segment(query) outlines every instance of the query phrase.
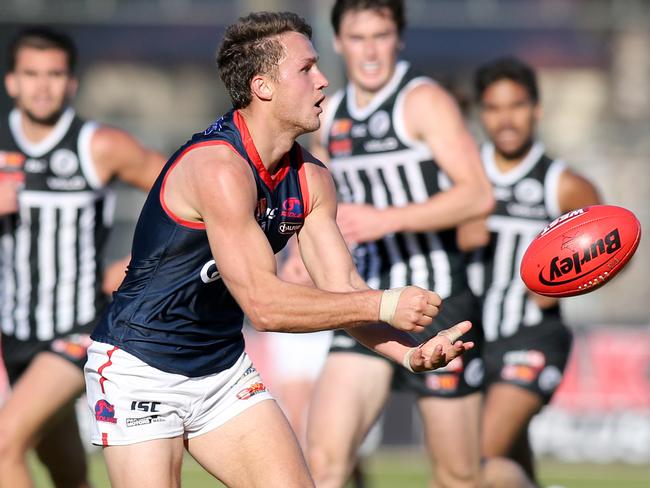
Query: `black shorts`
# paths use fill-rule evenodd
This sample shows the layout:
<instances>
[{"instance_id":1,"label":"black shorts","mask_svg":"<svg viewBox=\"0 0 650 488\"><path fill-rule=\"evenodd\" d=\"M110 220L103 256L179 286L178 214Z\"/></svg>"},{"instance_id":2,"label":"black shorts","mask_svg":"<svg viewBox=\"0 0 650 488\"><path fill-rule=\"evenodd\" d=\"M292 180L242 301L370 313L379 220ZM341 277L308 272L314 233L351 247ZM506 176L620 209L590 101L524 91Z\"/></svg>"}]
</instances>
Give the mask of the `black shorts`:
<instances>
[{"instance_id":1,"label":"black shorts","mask_svg":"<svg viewBox=\"0 0 650 488\"><path fill-rule=\"evenodd\" d=\"M475 341L475 347L443 368L425 373L410 373L403 366L393 363L393 380L392 389L412 392L421 397L431 397L452 398L461 397L483 390L484 369L481 354L483 336L478 299L468 289L456 295L444 299L440 312L425 332L412 335L417 342L423 342L432 337L438 332L464 320L471 320L473 328L461 338L465 341ZM336 330L329 353L350 352L371 355L377 357L383 357L354 340L343 330Z\"/></svg>"},{"instance_id":2,"label":"black shorts","mask_svg":"<svg viewBox=\"0 0 650 488\"><path fill-rule=\"evenodd\" d=\"M486 375L486 387L494 383L505 383L519 386L540 396L545 404L549 402L560 383L570 354L572 342L572 333L558 317L550 319L544 319L543 322L533 327L524 327L511 337L493 342L485 342L484 347L484 359Z\"/></svg>"},{"instance_id":3,"label":"black shorts","mask_svg":"<svg viewBox=\"0 0 650 488\"><path fill-rule=\"evenodd\" d=\"M18 340L12 336L1 335L2 356L10 383L14 384L29 366L34 358L41 352L51 352L67 360L75 365L82 371L87 358L87 350L91 342L90 335L85 333L74 333L69 335L61 336L52 340L44 341L29 340L25 341Z\"/></svg>"}]
</instances>

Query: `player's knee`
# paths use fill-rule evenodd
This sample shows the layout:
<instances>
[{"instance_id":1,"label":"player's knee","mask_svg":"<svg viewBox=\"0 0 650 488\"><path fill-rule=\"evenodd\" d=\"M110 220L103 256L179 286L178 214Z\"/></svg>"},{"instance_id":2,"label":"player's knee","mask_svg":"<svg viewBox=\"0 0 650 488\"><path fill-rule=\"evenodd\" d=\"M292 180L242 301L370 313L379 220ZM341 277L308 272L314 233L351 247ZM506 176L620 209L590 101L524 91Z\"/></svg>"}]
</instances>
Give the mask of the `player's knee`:
<instances>
[{"instance_id":1,"label":"player's knee","mask_svg":"<svg viewBox=\"0 0 650 488\"><path fill-rule=\"evenodd\" d=\"M482 470L482 483L481 488L532 488L535 486L527 476L523 469L515 462L509 459L501 458L490 458L484 462Z\"/></svg>"},{"instance_id":2,"label":"player's knee","mask_svg":"<svg viewBox=\"0 0 650 488\"><path fill-rule=\"evenodd\" d=\"M480 479L481 479L480 469L474 469L468 465L463 466L459 465L453 466L446 466L438 464L436 467L436 486L443 488L458 488L462 487L471 488L479 488L481 485Z\"/></svg>"},{"instance_id":3,"label":"player's knee","mask_svg":"<svg viewBox=\"0 0 650 488\"><path fill-rule=\"evenodd\" d=\"M347 469L347 464L344 458L336 455L328 450L318 446L314 446L307 449L307 458L311 473L318 488L335 488L343 486L345 484Z\"/></svg>"},{"instance_id":4,"label":"player's knee","mask_svg":"<svg viewBox=\"0 0 650 488\"><path fill-rule=\"evenodd\" d=\"M12 422L2 422L0 425L0 464L8 463L12 463L24 457L28 448L27 443L18 437L16 430L12 428Z\"/></svg>"}]
</instances>

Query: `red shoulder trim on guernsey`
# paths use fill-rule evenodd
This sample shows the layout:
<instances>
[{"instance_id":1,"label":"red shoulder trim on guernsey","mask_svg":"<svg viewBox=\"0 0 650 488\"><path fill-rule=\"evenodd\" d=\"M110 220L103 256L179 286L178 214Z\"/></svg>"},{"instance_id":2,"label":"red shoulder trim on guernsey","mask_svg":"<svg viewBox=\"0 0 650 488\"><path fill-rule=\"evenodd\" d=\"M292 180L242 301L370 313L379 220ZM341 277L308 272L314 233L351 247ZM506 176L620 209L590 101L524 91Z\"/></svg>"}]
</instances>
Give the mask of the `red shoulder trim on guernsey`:
<instances>
[{"instance_id":1,"label":"red shoulder trim on guernsey","mask_svg":"<svg viewBox=\"0 0 650 488\"><path fill-rule=\"evenodd\" d=\"M231 144L226 141L205 141L190 146L181 153L172 164L165 175L162 183L159 198L160 204L167 215L175 222L180 225L194 229L205 229L205 225L204 223L187 220L176 215L166 204L164 200L164 193L167 180L169 175L185 154L186 155L191 150L202 147L224 145L230 147L232 151L239 155L239 154Z\"/></svg>"},{"instance_id":2,"label":"red shoulder trim on guernsey","mask_svg":"<svg viewBox=\"0 0 650 488\"><path fill-rule=\"evenodd\" d=\"M306 169L306 163L303 157L301 149L300 154L300 160L298 173L299 177L299 182L303 201L304 211L305 218L309 213L311 209L310 203L310 197L308 185L307 180Z\"/></svg>"},{"instance_id":3,"label":"red shoulder trim on guernsey","mask_svg":"<svg viewBox=\"0 0 650 488\"><path fill-rule=\"evenodd\" d=\"M252 161L260 176L269 189L274 190L277 185L286 175L289 171L290 161L288 154L283 157L277 170L274 175L271 175L263 163L256 148L244 119L238 109L234 114L233 120L240 133L246 152Z\"/></svg>"}]
</instances>

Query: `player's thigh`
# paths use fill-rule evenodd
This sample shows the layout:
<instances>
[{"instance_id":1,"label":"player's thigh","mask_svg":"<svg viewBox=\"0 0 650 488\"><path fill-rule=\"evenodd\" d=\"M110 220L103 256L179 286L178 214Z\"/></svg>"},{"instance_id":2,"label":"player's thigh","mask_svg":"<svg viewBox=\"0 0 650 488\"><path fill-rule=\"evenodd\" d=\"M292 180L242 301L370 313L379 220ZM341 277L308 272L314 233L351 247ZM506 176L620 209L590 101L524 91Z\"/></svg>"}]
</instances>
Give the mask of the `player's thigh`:
<instances>
[{"instance_id":1,"label":"player's thigh","mask_svg":"<svg viewBox=\"0 0 650 488\"><path fill-rule=\"evenodd\" d=\"M83 391L84 383L82 370L69 361L51 352L43 352L38 354L13 387L11 394L0 410L0 427L3 436L8 436L17 446L24 447L34 442L37 434L61 409L67 405Z\"/></svg>"},{"instance_id":2,"label":"player's thigh","mask_svg":"<svg viewBox=\"0 0 650 488\"><path fill-rule=\"evenodd\" d=\"M482 394L477 392L463 396L451 398L429 397L423 397L419 399L418 404L425 428L425 441L432 457L439 470L444 470L462 477L477 476L480 469L480 422L482 399Z\"/></svg>"},{"instance_id":3,"label":"player's thigh","mask_svg":"<svg viewBox=\"0 0 650 488\"><path fill-rule=\"evenodd\" d=\"M494 383L488 387L485 397L482 425L482 451L484 456L503 456L508 455L522 434L527 428L533 416L540 410L544 403L543 397L520 386L507 383Z\"/></svg>"},{"instance_id":4,"label":"player's thigh","mask_svg":"<svg viewBox=\"0 0 650 488\"><path fill-rule=\"evenodd\" d=\"M309 487L313 486L304 457L295 436L282 412L275 401L264 400L243 411L223 424L211 431L191 438L187 441L187 448L190 453L203 467L229 487L264 488L278 487L287 488Z\"/></svg>"},{"instance_id":5,"label":"player's thigh","mask_svg":"<svg viewBox=\"0 0 650 488\"><path fill-rule=\"evenodd\" d=\"M385 359L375 355L343 352L329 354L320 378L317 382L311 404L308 420L307 441L310 454L315 450L323 449L330 451L328 455L351 456L359 447L368 431L377 418L387 399L393 374L393 365Z\"/></svg>"},{"instance_id":6,"label":"player's thigh","mask_svg":"<svg viewBox=\"0 0 650 488\"><path fill-rule=\"evenodd\" d=\"M182 435L178 437L152 440L126 445L115 445L103 448L103 454L105 459L112 488L154 487L159 488L173 488L180 487L180 477L184 447Z\"/></svg>"}]
</instances>

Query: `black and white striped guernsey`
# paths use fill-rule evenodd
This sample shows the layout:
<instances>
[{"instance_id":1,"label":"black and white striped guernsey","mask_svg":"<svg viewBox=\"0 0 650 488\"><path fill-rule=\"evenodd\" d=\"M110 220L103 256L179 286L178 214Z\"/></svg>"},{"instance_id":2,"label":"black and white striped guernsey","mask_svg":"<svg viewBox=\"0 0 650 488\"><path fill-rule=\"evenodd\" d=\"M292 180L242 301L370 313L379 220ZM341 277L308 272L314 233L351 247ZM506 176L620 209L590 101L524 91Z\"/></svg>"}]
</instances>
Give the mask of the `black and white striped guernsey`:
<instances>
[{"instance_id":1,"label":"black and white striped guernsey","mask_svg":"<svg viewBox=\"0 0 650 488\"><path fill-rule=\"evenodd\" d=\"M503 174L496 166L493 145L487 144L482 147L481 156L487 174L493 186L496 208L487 221L492 238L481 259L482 265L470 265L470 273L473 289L484 296L483 323L486 341L492 341L513 336L523 327L530 328L542 323L545 314L559 314L557 307L543 312L530 297L519 273L521 259L529 244L548 223L560 215L558 196L558 181L566 166L561 160L554 160L546 155L544 146L536 141L521 163L509 172Z\"/></svg>"},{"instance_id":2,"label":"black and white striped guernsey","mask_svg":"<svg viewBox=\"0 0 650 488\"><path fill-rule=\"evenodd\" d=\"M331 170L342 202L373 205L379 208L424 202L436 193L449 187L449 180L433 160L430 149L425 143L411 139L407 133L403 116L405 95L415 86L426 83L435 83L432 79L415 74L407 62L399 61L391 80L374 97L370 104L362 108L357 107L355 101L355 88L351 83L332 97L324 117L322 144L329 153ZM402 233L386 235L382 239L357 246L353 252L359 272L372 288L390 288L411 284L436 291L443 299L467 287L465 264L457 247L454 228L440 232Z\"/></svg>"},{"instance_id":3,"label":"black and white striped guernsey","mask_svg":"<svg viewBox=\"0 0 650 488\"><path fill-rule=\"evenodd\" d=\"M50 134L41 142L35 144L26 139L21 130L21 113L16 109L10 113L7 122L0 122L0 158L19 158L25 177L25 186L19 193L19 210L17 214L0 217L0 319L2 323L2 333L22 341L44 341L82 330L96 319L106 300L101 291L101 253L113 218L114 198L98 177L91 155L90 142L98 124L77 118L73 109L68 108L63 113Z\"/></svg>"}]
</instances>

